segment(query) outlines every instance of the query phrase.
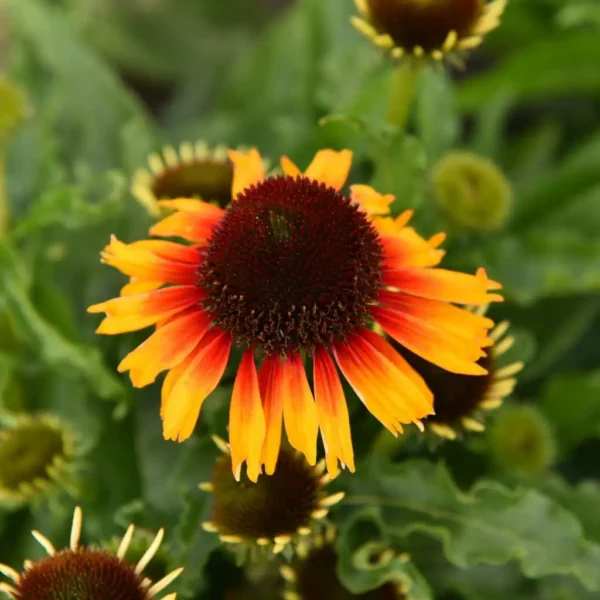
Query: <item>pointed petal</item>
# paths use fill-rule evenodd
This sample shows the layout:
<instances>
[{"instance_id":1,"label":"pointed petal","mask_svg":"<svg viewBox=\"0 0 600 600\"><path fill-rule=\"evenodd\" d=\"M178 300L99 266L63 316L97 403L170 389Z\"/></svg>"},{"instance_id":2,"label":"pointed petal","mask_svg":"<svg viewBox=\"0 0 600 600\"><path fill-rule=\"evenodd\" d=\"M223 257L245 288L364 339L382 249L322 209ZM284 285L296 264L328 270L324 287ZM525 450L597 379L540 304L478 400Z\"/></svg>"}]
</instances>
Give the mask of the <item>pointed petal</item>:
<instances>
[{"instance_id":1,"label":"pointed petal","mask_svg":"<svg viewBox=\"0 0 600 600\"><path fill-rule=\"evenodd\" d=\"M129 276L166 283L193 284L197 281L197 267L202 262L198 250L185 247L171 242L155 243L160 241L147 240L126 245L113 236L110 243L101 254L103 262L112 266ZM189 260L192 254L196 260L182 262L174 257L185 256Z\"/></svg>"},{"instance_id":2,"label":"pointed petal","mask_svg":"<svg viewBox=\"0 0 600 600\"><path fill-rule=\"evenodd\" d=\"M484 274L479 273L475 276L442 269L430 269L407 268L386 271L384 275L384 284L398 289L403 292L426 298L458 303L479 305L488 303L492 301L501 301L502 297L497 294L489 294L488 290L497 289L498 284L487 279Z\"/></svg>"},{"instance_id":3,"label":"pointed petal","mask_svg":"<svg viewBox=\"0 0 600 600\"><path fill-rule=\"evenodd\" d=\"M256 149L252 149L246 154L233 150L229 150L228 155L233 164L233 168L234 172L232 190L232 198L236 198L239 194L249 187L262 182L265 178L265 171L263 162L259 153Z\"/></svg>"},{"instance_id":4,"label":"pointed petal","mask_svg":"<svg viewBox=\"0 0 600 600\"><path fill-rule=\"evenodd\" d=\"M94 313L105 312L107 316L96 331L103 334L114 334L135 331L155 324L162 320L172 316L198 303L205 297L205 293L195 286L173 286L142 294L119 297L102 303L90 306L87 312Z\"/></svg>"},{"instance_id":5,"label":"pointed petal","mask_svg":"<svg viewBox=\"0 0 600 600\"><path fill-rule=\"evenodd\" d=\"M488 373L485 369L477 364L477 360L485 355L481 347L487 342L485 337L467 339L448 330L440 330L427 321L426 313L423 319L413 318L396 311L380 307L372 309L373 316L385 331L389 335L398 343L428 361L454 373L469 375L480 375Z\"/></svg>"},{"instance_id":6,"label":"pointed petal","mask_svg":"<svg viewBox=\"0 0 600 600\"><path fill-rule=\"evenodd\" d=\"M168 216L150 228L150 234L161 237L178 237L192 242L201 243L205 242L211 235L214 228L220 221L222 215L200 212L176 212Z\"/></svg>"},{"instance_id":7,"label":"pointed petal","mask_svg":"<svg viewBox=\"0 0 600 600\"><path fill-rule=\"evenodd\" d=\"M327 465L330 476L334 477L338 471L338 460L347 466L353 473L355 469L348 410L342 386L334 364L328 352L322 348L318 348L314 355L314 379L315 399L319 421L326 452Z\"/></svg>"},{"instance_id":8,"label":"pointed petal","mask_svg":"<svg viewBox=\"0 0 600 600\"><path fill-rule=\"evenodd\" d=\"M177 371L178 378L165 379L164 385L167 389L163 396L163 405L161 409L163 416L163 434L165 439L183 441L191 435L195 427L203 403L216 387L221 379L226 367L232 343L231 337L215 328L209 331L201 340L194 351L188 357L185 369Z\"/></svg>"},{"instance_id":9,"label":"pointed petal","mask_svg":"<svg viewBox=\"0 0 600 600\"><path fill-rule=\"evenodd\" d=\"M239 481L242 462L247 461L247 475L250 480L256 482L261 471L261 454L266 431L265 418L261 401L258 378L254 361L254 349L248 349L244 354L236 376L230 408L229 431L233 474Z\"/></svg>"},{"instance_id":10,"label":"pointed petal","mask_svg":"<svg viewBox=\"0 0 600 600\"><path fill-rule=\"evenodd\" d=\"M284 400L283 409L285 427L288 438L292 446L304 454L311 465L316 464L316 445L318 433L318 416L313 396L309 386L302 360L298 353L287 357L284 363L284 380L283 384L284 392L283 396Z\"/></svg>"},{"instance_id":11,"label":"pointed petal","mask_svg":"<svg viewBox=\"0 0 600 600\"><path fill-rule=\"evenodd\" d=\"M297 177L297 176L302 174L299 168L287 157L283 156L280 161L281 168L285 175L293 177Z\"/></svg>"},{"instance_id":12,"label":"pointed petal","mask_svg":"<svg viewBox=\"0 0 600 600\"><path fill-rule=\"evenodd\" d=\"M132 277L129 283L122 287L120 292L120 296L143 294L160 288L165 282L160 281L155 281L139 278Z\"/></svg>"},{"instance_id":13,"label":"pointed petal","mask_svg":"<svg viewBox=\"0 0 600 600\"><path fill-rule=\"evenodd\" d=\"M406 365L396 359L390 358L395 351L383 339L375 347L371 342L371 335L378 335L363 328L345 344L337 344L334 348L334 355L342 372L365 406L395 435L402 430L402 424L417 422L433 412L433 396L420 380L415 377L416 374L407 375ZM383 353L380 348L386 348Z\"/></svg>"},{"instance_id":14,"label":"pointed petal","mask_svg":"<svg viewBox=\"0 0 600 600\"><path fill-rule=\"evenodd\" d=\"M371 187L366 185L354 185L350 187L352 201L359 205L363 211L370 215L389 215L391 203L395 200L395 196L391 194L385 195L381 194Z\"/></svg>"},{"instance_id":15,"label":"pointed petal","mask_svg":"<svg viewBox=\"0 0 600 600\"><path fill-rule=\"evenodd\" d=\"M323 183L337 190L341 189L346 182L351 168L353 153L348 150L343 150L339 152L329 149L318 151L305 173L306 177Z\"/></svg>"},{"instance_id":16,"label":"pointed petal","mask_svg":"<svg viewBox=\"0 0 600 600\"><path fill-rule=\"evenodd\" d=\"M143 387L152 383L160 372L174 368L184 360L192 352L206 332L211 323L211 319L201 310L195 309L190 313L179 316L158 329L144 342L124 358L118 366L118 372L131 371L130 375L134 387Z\"/></svg>"},{"instance_id":17,"label":"pointed petal","mask_svg":"<svg viewBox=\"0 0 600 600\"><path fill-rule=\"evenodd\" d=\"M408 267L424 267L437 266L445 255L445 251L435 249L425 240L419 236L413 228L405 227L401 232L393 236L386 235L379 237L384 250L384 267L393 271Z\"/></svg>"},{"instance_id":18,"label":"pointed petal","mask_svg":"<svg viewBox=\"0 0 600 600\"><path fill-rule=\"evenodd\" d=\"M277 463L281 442L283 407L283 378L284 374L283 363L279 356L268 356L264 361L258 373L260 393L263 403L266 428L266 433L262 453L262 461L265 466L265 471L269 476L274 473Z\"/></svg>"}]
</instances>

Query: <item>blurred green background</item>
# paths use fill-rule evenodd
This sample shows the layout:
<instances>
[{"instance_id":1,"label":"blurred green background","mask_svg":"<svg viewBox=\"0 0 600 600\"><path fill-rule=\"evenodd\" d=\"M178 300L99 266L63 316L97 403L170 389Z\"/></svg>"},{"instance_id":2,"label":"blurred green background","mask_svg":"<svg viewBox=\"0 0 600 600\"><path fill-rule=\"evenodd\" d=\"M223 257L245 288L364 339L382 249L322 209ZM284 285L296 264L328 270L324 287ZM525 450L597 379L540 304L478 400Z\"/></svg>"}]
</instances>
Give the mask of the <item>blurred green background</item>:
<instances>
[{"instance_id":1,"label":"blurred green background","mask_svg":"<svg viewBox=\"0 0 600 600\"><path fill-rule=\"evenodd\" d=\"M238 597L248 597L243 572L200 524L210 514L210 499L196 485L209 478L216 452L208 433L224 435L231 389L223 384L206 404L195 436L182 446L161 440L158 385L137 391L115 371L120 358L144 338L140 333L107 339L93 334L98 321L85 313L87 306L116 295L124 278L99 263L99 253L113 232L126 242L145 237L151 219L130 194L131 177L163 145L203 139L212 145L256 146L275 163L283 153L304 166L320 147L351 148L356 156L351 178L397 196L394 211L415 208L414 224L424 234L448 231L446 266L472 272L480 265L504 285L505 303L493 309L494 319L510 319L516 339L510 358L527 362L510 405L533 405L553 448L550 458L527 475L495 465L490 434L470 434L459 441L431 447L410 436L385 448L386 459L373 454L380 427L357 408L352 417L359 471L340 478L339 489L401 500L396 509L346 505L337 513L340 578L356 595L379 585L399 570L414 583L414 599L600 599L600 7L596 0L511 0L499 28L467 60L464 68L425 68L405 133L385 123L392 65L349 25L356 10L351 0L0 0L0 415L6 428L13 426L16 413L42 411L57 415L86 443L70 484L56 498L0 509L0 561L17 567L28 556L40 556L28 531L38 529L65 544L75 502L84 506L86 541L106 541L132 520L149 529L168 527L168 563L187 566L178 589L184 598L221 598L237 586ZM451 150L468 151L494 161L514 190L510 216L494 231L464 229L435 202L434 166ZM410 569L396 561L376 571L356 558L373 542L411 553Z\"/></svg>"}]
</instances>

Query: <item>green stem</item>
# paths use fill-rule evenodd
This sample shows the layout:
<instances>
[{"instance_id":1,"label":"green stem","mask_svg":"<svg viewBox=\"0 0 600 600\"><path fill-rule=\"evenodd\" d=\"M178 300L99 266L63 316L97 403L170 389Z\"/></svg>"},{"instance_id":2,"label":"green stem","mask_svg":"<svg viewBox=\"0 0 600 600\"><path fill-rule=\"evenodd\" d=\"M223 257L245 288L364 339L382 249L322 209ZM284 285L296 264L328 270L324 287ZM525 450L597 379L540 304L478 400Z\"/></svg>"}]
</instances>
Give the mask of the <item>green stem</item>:
<instances>
[{"instance_id":1,"label":"green stem","mask_svg":"<svg viewBox=\"0 0 600 600\"><path fill-rule=\"evenodd\" d=\"M0 240L7 236L10 214L8 198L5 181L5 164L3 152L0 152Z\"/></svg>"},{"instance_id":2,"label":"green stem","mask_svg":"<svg viewBox=\"0 0 600 600\"><path fill-rule=\"evenodd\" d=\"M389 124L394 126L401 130L405 128L416 91L420 72L420 67L409 61L401 61L395 68L392 78L389 102L388 107L387 120Z\"/></svg>"}]
</instances>

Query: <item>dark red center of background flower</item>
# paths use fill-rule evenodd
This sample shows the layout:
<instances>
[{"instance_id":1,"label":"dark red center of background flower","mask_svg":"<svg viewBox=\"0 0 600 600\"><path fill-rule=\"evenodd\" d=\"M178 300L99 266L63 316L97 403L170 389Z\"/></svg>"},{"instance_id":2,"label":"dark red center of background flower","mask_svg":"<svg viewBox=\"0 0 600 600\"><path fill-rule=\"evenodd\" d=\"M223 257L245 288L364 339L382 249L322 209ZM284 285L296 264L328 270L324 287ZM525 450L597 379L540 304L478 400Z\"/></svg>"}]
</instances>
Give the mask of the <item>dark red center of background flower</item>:
<instances>
[{"instance_id":1,"label":"dark red center of background flower","mask_svg":"<svg viewBox=\"0 0 600 600\"><path fill-rule=\"evenodd\" d=\"M371 21L378 31L390 35L394 41L396 46L412 51L416 46L420 46L428 53L437 49L441 49L449 33L454 30L460 38L469 37L474 26L481 15L485 4L484 0L366 0L371 14Z\"/></svg>"},{"instance_id":2,"label":"dark red center of background flower","mask_svg":"<svg viewBox=\"0 0 600 600\"><path fill-rule=\"evenodd\" d=\"M215 501L212 520L217 526L220 534L235 535L254 540L261 538L273 539L276 535L294 535L300 527L310 526L312 512L318 509L321 487L318 476L302 456L287 447L282 447L274 474L270 476L262 475L255 484L244 477L240 483L236 481L232 474L230 456L223 456L218 460L212 477L213 491Z\"/></svg>"},{"instance_id":3,"label":"dark red center of background flower","mask_svg":"<svg viewBox=\"0 0 600 600\"><path fill-rule=\"evenodd\" d=\"M229 160L220 161L212 159L201 161L197 160L190 163L182 163L174 167L168 167L166 171L155 178L152 188L154 195L159 199L194 198L200 198L208 202L215 201L224 209L231 201L231 191L233 179L233 166Z\"/></svg>"},{"instance_id":4,"label":"dark red center of background flower","mask_svg":"<svg viewBox=\"0 0 600 600\"><path fill-rule=\"evenodd\" d=\"M326 545L312 551L310 555L297 567L297 579L296 590L301 600L349 600L355 598L366 600L403 600L405 597L395 584L388 583L374 590L361 594L353 594L342 586L337 576L337 557L332 545Z\"/></svg>"},{"instance_id":5,"label":"dark red center of background flower","mask_svg":"<svg viewBox=\"0 0 600 600\"><path fill-rule=\"evenodd\" d=\"M246 190L235 199L214 233L199 272L199 283L208 291L204 306L216 324L231 334L238 343L261 348L267 353L283 355L303 349L311 354L316 347L342 341L370 319L370 307L377 299L380 287L382 251L378 235L366 216L344 196L332 188L304 177L282 177L271 178Z\"/></svg>"},{"instance_id":6,"label":"dark red center of background flower","mask_svg":"<svg viewBox=\"0 0 600 600\"><path fill-rule=\"evenodd\" d=\"M128 564L114 555L100 550L82 549L77 551L64 550L51 557L35 562L31 568L25 572L17 586L16 600L146 600L147 596L141 585L141 579Z\"/></svg>"},{"instance_id":7,"label":"dark red center of background flower","mask_svg":"<svg viewBox=\"0 0 600 600\"><path fill-rule=\"evenodd\" d=\"M425 360L406 349L393 344L396 348L408 362L423 378L434 396L434 406L435 414L426 418L426 422L445 424L450 426L459 425L462 418L472 416L485 397L487 391L492 382L493 357L489 354L479 359L478 364L488 370L488 375L476 376L462 375L449 372Z\"/></svg>"}]
</instances>

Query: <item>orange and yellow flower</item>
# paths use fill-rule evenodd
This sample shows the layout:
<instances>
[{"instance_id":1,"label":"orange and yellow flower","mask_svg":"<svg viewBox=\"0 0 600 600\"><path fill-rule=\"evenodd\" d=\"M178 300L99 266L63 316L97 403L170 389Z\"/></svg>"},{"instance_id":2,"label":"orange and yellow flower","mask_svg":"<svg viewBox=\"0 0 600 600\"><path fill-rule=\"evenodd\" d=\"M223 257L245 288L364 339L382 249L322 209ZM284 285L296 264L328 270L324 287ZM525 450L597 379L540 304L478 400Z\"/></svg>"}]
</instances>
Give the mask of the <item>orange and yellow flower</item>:
<instances>
[{"instance_id":1,"label":"orange and yellow flower","mask_svg":"<svg viewBox=\"0 0 600 600\"><path fill-rule=\"evenodd\" d=\"M267 177L260 154L254 149L246 153L230 151L234 171L231 207L225 209L197 200L183 198L161 202L175 211L150 229L152 236L179 238L185 242L154 239L125 244L113 238L101 258L131 278L119 297L90 307L89 312L107 314L97 333L116 334L156 327L148 339L123 359L118 371L128 371L136 388L151 384L163 370L168 372L162 387L161 414L165 439L183 441L193 433L203 403L223 378L233 344L244 349L231 396L229 432L233 471L238 479L245 461L249 478L255 482L262 470L274 473L284 425L290 443L315 465L319 430L322 434L329 472L337 474L338 462L354 471L349 417L339 372L371 413L395 435L433 412L433 397L423 380L373 327L375 323L399 344L450 372L476 375L486 373L477 363L493 340L487 334L494 322L452 304L485 304L502 298L493 292L501 287L487 278L484 271L469 275L436 268L444 254L438 248L443 236L425 240L409 227L410 211L393 220L387 213L391 199L366 186L351 186L349 196L342 193L353 159L350 151L321 150L303 174L287 157L281 160L283 175ZM312 387L304 362L312 362Z\"/></svg>"}]
</instances>

